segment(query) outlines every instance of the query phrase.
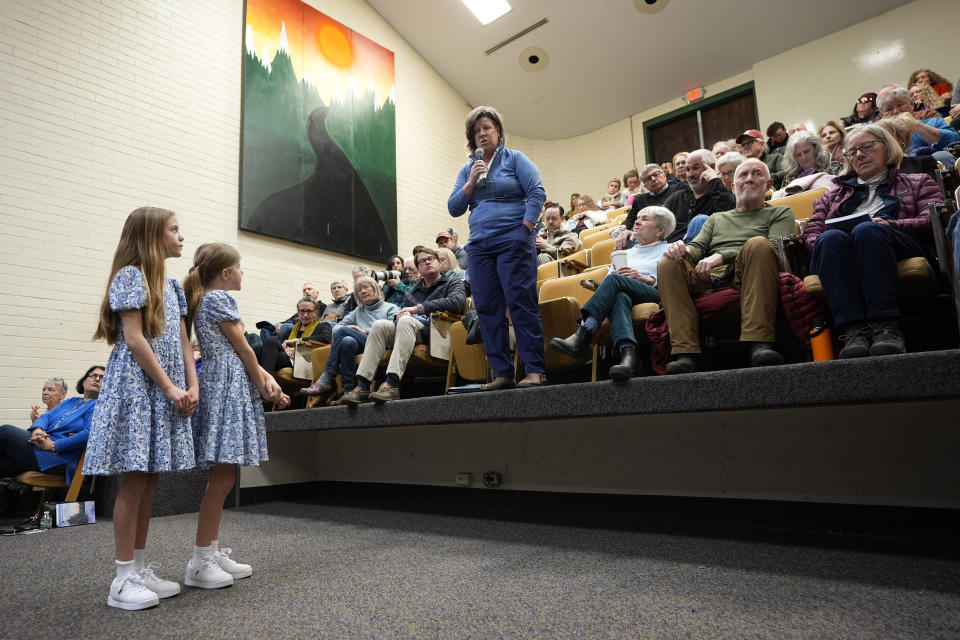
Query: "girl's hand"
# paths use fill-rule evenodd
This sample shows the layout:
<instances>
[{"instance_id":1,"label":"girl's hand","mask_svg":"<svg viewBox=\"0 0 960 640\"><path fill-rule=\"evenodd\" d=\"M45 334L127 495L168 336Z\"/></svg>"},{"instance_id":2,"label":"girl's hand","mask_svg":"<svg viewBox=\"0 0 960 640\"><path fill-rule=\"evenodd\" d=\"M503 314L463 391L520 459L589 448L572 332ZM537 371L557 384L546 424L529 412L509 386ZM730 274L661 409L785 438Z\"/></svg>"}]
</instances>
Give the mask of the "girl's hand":
<instances>
[{"instance_id":1,"label":"girl's hand","mask_svg":"<svg viewBox=\"0 0 960 640\"><path fill-rule=\"evenodd\" d=\"M280 403L280 399L284 394L281 388L276 381L271 377L264 381L264 387L261 391L261 396L266 400Z\"/></svg>"},{"instance_id":2,"label":"girl's hand","mask_svg":"<svg viewBox=\"0 0 960 640\"><path fill-rule=\"evenodd\" d=\"M178 412L182 414L190 402L189 394L184 390L172 384L168 389L164 391L164 395L173 403Z\"/></svg>"},{"instance_id":3,"label":"girl's hand","mask_svg":"<svg viewBox=\"0 0 960 640\"><path fill-rule=\"evenodd\" d=\"M184 410L180 410L180 415L183 417L188 417L193 414L197 407L199 402L199 392L198 387L194 386L187 390L188 400L188 405Z\"/></svg>"},{"instance_id":4,"label":"girl's hand","mask_svg":"<svg viewBox=\"0 0 960 640\"><path fill-rule=\"evenodd\" d=\"M287 394L281 393L280 397L276 402L278 408L283 409L290 405L290 399Z\"/></svg>"}]
</instances>

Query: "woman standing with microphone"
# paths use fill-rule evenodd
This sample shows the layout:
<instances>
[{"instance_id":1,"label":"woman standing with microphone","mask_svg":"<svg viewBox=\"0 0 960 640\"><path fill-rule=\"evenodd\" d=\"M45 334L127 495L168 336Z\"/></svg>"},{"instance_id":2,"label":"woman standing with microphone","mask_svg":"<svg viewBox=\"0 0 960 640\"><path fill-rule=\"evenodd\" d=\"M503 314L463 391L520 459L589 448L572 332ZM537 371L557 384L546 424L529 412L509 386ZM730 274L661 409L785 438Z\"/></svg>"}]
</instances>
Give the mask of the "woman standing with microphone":
<instances>
[{"instance_id":1,"label":"woman standing with microphone","mask_svg":"<svg viewBox=\"0 0 960 640\"><path fill-rule=\"evenodd\" d=\"M545 193L537 167L522 152L504 147L502 118L495 108L481 105L470 112L466 121L466 139L472 158L459 172L454 189L448 200L448 210L453 217L461 216L469 208L470 241L465 248L469 259L469 274L486 354L496 374L495 379L482 388L489 390L545 385L543 333L536 290L537 265L534 226L545 201ZM525 368L525 377L516 384L509 347L507 307L513 323L518 351Z\"/></svg>"}]
</instances>

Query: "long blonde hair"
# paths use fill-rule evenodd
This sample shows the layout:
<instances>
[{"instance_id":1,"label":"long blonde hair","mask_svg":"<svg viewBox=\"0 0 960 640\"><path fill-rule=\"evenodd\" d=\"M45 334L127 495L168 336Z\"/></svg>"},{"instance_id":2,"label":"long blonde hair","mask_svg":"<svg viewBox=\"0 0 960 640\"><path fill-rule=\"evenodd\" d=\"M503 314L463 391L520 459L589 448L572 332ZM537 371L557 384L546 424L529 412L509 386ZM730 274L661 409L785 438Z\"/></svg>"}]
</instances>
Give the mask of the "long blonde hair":
<instances>
[{"instance_id":1,"label":"long blonde hair","mask_svg":"<svg viewBox=\"0 0 960 640\"><path fill-rule=\"evenodd\" d=\"M191 334L193 322L197 311L202 301L205 287L225 269L237 266L240 261L240 253L233 247L224 243L215 242L201 244L195 251L193 263L183 281L183 287L188 309L186 320L187 336Z\"/></svg>"},{"instance_id":2,"label":"long blonde hair","mask_svg":"<svg viewBox=\"0 0 960 640\"><path fill-rule=\"evenodd\" d=\"M448 248L439 248L436 252L438 256L444 256L448 263L449 271L461 271L462 269L453 251Z\"/></svg>"},{"instance_id":3,"label":"long blonde hair","mask_svg":"<svg viewBox=\"0 0 960 640\"><path fill-rule=\"evenodd\" d=\"M144 334L149 337L158 337L165 329L163 298L165 272L164 263L166 257L163 240L167 221L174 215L174 211L153 207L141 207L130 213L126 219L114 257L107 283L107 291L101 304L99 324L92 339L96 340L103 339L112 346L116 341L119 319L110 306L109 289L118 272L125 267L133 266L141 270L147 291L146 301L142 310L143 328Z\"/></svg>"}]
</instances>

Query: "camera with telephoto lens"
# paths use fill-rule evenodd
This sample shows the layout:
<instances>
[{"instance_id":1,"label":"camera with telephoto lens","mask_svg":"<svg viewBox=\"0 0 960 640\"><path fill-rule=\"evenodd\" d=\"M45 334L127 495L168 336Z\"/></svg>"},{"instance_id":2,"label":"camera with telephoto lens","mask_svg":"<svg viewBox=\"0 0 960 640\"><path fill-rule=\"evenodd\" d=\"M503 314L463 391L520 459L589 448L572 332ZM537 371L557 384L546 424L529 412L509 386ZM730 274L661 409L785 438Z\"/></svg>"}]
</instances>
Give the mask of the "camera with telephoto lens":
<instances>
[{"instance_id":1,"label":"camera with telephoto lens","mask_svg":"<svg viewBox=\"0 0 960 640\"><path fill-rule=\"evenodd\" d=\"M402 277L402 272L397 270L387 270L385 271L374 271L371 275L375 280L381 282L385 282L392 279L398 279Z\"/></svg>"}]
</instances>

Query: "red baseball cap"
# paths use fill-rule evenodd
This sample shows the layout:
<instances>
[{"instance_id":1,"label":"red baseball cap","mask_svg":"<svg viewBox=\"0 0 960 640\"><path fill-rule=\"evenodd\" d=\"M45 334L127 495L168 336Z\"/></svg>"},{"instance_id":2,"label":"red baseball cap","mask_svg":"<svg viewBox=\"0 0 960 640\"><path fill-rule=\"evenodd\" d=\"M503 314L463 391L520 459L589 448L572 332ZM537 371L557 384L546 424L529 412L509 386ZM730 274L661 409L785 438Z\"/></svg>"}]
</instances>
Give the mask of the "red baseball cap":
<instances>
[{"instance_id":1,"label":"red baseball cap","mask_svg":"<svg viewBox=\"0 0 960 640\"><path fill-rule=\"evenodd\" d=\"M438 239L442 237L444 238L451 239L452 241L452 236L449 232L445 230L440 232L436 235L436 239Z\"/></svg>"},{"instance_id":2,"label":"red baseball cap","mask_svg":"<svg viewBox=\"0 0 960 640\"><path fill-rule=\"evenodd\" d=\"M760 131L755 129L750 129L752 130L747 130L736 138L736 143L741 145L749 141L754 139L759 140L762 142L764 138Z\"/></svg>"}]
</instances>

